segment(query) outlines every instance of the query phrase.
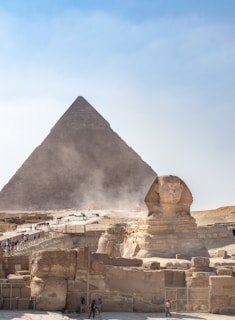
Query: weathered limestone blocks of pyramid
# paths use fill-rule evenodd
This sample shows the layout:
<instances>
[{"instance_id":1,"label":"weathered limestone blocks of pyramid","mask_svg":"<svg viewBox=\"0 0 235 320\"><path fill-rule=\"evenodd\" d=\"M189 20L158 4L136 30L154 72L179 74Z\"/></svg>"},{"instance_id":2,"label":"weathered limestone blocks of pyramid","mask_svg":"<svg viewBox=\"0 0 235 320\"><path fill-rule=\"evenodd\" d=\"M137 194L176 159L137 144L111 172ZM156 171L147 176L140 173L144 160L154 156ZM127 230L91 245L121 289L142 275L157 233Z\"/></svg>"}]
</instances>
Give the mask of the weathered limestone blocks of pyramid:
<instances>
[{"instance_id":1,"label":"weathered limestone blocks of pyramid","mask_svg":"<svg viewBox=\"0 0 235 320\"><path fill-rule=\"evenodd\" d=\"M26 211L39 210L56 210L76 208L83 209L95 209L130 208L135 209L144 205L144 198L149 184L157 175L147 163L113 131L109 124L83 97L78 97L51 130L49 134L39 146L35 149L0 192L0 210L22 210Z\"/></svg>"}]
</instances>

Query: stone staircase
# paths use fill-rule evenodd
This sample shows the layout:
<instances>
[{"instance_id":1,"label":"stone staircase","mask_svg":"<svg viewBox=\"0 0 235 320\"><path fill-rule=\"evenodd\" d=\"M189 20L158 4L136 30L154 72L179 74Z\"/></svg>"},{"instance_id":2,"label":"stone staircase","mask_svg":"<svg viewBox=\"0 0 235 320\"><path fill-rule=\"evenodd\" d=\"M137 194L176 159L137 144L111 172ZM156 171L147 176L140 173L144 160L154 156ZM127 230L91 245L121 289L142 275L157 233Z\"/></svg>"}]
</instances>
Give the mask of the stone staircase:
<instances>
[{"instance_id":1,"label":"stone staircase","mask_svg":"<svg viewBox=\"0 0 235 320\"><path fill-rule=\"evenodd\" d=\"M72 241L70 236L66 234L61 234L49 233L47 237L44 237L35 241L30 241L26 243L23 247L16 250L10 255L15 256L23 256L30 255L34 252L44 250L56 249L60 249L71 248L72 246Z\"/></svg>"}]
</instances>

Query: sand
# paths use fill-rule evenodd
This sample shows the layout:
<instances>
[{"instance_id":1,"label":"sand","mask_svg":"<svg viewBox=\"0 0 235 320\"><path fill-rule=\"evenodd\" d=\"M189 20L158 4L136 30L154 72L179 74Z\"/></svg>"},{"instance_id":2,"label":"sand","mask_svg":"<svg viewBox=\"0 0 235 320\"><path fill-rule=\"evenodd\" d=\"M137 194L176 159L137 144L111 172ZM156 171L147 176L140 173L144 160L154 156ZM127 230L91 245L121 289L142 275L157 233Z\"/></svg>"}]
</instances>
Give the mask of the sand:
<instances>
[{"instance_id":1,"label":"sand","mask_svg":"<svg viewBox=\"0 0 235 320\"><path fill-rule=\"evenodd\" d=\"M3 320L56 320L66 320L73 319L82 320L89 319L87 314L83 316L79 314L64 314L57 312L51 312L37 311L33 312L28 311L18 311L0 310L0 319ZM100 318L97 314L94 319L111 320L157 320L166 319L165 314L161 313L115 313L103 312ZM235 319L235 315L221 315L205 313L172 313L172 317L168 319L194 320L192 319L201 320L230 320Z\"/></svg>"}]
</instances>

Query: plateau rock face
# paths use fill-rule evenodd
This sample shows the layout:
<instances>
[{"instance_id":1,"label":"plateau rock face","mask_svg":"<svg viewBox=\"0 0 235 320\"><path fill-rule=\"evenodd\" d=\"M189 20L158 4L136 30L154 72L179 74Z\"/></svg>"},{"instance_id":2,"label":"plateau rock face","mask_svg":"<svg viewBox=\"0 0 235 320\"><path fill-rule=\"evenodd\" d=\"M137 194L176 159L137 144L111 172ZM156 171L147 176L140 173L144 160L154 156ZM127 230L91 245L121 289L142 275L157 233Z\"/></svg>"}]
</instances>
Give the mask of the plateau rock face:
<instances>
[{"instance_id":1,"label":"plateau rock face","mask_svg":"<svg viewBox=\"0 0 235 320\"><path fill-rule=\"evenodd\" d=\"M44 141L37 147L5 186L0 193L0 210L43 210L77 208L111 208L115 207L128 208L135 208L144 204L144 198L149 184L157 175L150 166L145 163L111 128L108 122L82 97L78 97L75 101L55 125Z\"/></svg>"}]
</instances>

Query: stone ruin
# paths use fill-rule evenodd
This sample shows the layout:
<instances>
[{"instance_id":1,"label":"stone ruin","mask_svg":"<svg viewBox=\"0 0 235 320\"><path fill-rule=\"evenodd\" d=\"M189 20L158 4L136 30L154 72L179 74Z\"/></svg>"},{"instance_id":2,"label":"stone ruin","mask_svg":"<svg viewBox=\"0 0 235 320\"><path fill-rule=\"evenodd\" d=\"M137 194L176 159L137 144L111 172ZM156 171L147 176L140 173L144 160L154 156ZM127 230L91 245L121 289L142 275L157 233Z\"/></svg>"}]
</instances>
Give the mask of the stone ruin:
<instances>
[{"instance_id":1,"label":"stone ruin","mask_svg":"<svg viewBox=\"0 0 235 320\"><path fill-rule=\"evenodd\" d=\"M2 257L0 269L3 283L1 304L3 308L18 308L54 311L79 312L79 302L81 297L85 297L87 303L93 299L103 298L103 311L122 312L164 312L164 302L167 297L172 301L172 310L176 312L207 312L225 314L235 314L234 304L235 300L235 261L226 257L216 259L210 258L207 250L197 235L195 221L190 215L190 206L193 199L188 188L180 178L173 176L165 176L155 179L145 199L148 210L146 217L135 222L129 222L113 224L111 220L106 232L100 234L96 229L91 229L82 235L71 234L70 243L71 247L67 249L60 249L59 241L56 244L56 248L32 252L28 257L28 266L25 256ZM61 243L62 248L66 242L64 237ZM174 237L172 242L171 236L173 232ZM185 225L183 230L181 224Z\"/></svg>"},{"instance_id":2,"label":"stone ruin","mask_svg":"<svg viewBox=\"0 0 235 320\"><path fill-rule=\"evenodd\" d=\"M170 175L156 178L150 188L145 198L145 202L148 209L148 216L138 221L135 225L128 226L116 226L118 232L114 232L113 227L110 227L100 239L98 248L98 252L105 253L115 257L118 250L120 256L130 258L148 258L153 257L174 258L179 257L190 258L198 256L208 257L209 255L205 246L199 238L195 219L190 214L190 206L193 199L190 191L184 182L180 178Z\"/></svg>"}]
</instances>

